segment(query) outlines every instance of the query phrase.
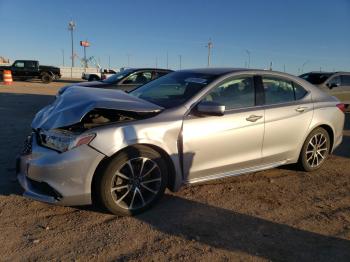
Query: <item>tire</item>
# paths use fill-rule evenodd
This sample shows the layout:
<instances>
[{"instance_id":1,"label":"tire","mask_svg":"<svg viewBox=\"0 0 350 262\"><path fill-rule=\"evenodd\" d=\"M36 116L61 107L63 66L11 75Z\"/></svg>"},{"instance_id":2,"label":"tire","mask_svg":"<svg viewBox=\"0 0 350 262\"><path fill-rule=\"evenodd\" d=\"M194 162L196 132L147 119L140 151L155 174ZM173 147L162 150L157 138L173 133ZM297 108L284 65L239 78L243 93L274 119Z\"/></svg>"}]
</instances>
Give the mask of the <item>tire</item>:
<instances>
[{"instance_id":1,"label":"tire","mask_svg":"<svg viewBox=\"0 0 350 262\"><path fill-rule=\"evenodd\" d=\"M97 76L90 76L88 80L89 81L98 81L99 79L99 77Z\"/></svg>"},{"instance_id":2,"label":"tire","mask_svg":"<svg viewBox=\"0 0 350 262\"><path fill-rule=\"evenodd\" d=\"M94 194L102 205L109 211L114 214L124 216L129 216L138 214L150 208L163 196L167 183L168 178L166 162L157 151L145 146L129 147L111 159L106 165L102 172L96 180L95 190ZM132 167L132 172L130 166Z\"/></svg>"},{"instance_id":3,"label":"tire","mask_svg":"<svg viewBox=\"0 0 350 262\"><path fill-rule=\"evenodd\" d=\"M301 169L308 172L314 171L318 169L323 165L329 154L331 145L329 135L327 131L323 128L320 127L313 130L308 136L305 141L300 154L298 164Z\"/></svg>"},{"instance_id":4,"label":"tire","mask_svg":"<svg viewBox=\"0 0 350 262\"><path fill-rule=\"evenodd\" d=\"M49 74L47 73L43 73L41 77L42 82L47 84L48 83L52 82L53 81L53 77Z\"/></svg>"}]
</instances>

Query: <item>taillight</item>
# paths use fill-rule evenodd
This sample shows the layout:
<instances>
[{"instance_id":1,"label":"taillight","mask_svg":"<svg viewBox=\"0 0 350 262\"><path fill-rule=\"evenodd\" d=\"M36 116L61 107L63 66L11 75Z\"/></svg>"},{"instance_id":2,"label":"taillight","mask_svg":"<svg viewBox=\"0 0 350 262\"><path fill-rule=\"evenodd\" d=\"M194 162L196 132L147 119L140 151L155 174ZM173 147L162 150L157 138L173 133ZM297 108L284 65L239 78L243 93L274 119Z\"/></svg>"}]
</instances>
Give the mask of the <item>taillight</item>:
<instances>
[{"instance_id":1,"label":"taillight","mask_svg":"<svg viewBox=\"0 0 350 262\"><path fill-rule=\"evenodd\" d=\"M341 103L336 105L344 114L346 109L346 108L344 103Z\"/></svg>"}]
</instances>

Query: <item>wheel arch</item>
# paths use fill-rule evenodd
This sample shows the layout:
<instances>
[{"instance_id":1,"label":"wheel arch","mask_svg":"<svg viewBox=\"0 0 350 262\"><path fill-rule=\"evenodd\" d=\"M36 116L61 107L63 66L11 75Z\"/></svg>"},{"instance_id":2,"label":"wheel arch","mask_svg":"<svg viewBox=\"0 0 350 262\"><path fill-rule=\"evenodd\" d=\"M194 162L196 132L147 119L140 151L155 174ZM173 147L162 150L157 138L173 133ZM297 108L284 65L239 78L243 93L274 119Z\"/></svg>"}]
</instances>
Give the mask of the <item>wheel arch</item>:
<instances>
[{"instance_id":1,"label":"wheel arch","mask_svg":"<svg viewBox=\"0 0 350 262\"><path fill-rule=\"evenodd\" d=\"M306 140L309 135L310 134L316 129L321 127L321 128L325 129L328 134L330 138L330 146L331 144L330 152L332 152L334 144L334 131L332 127L329 124L323 123L312 127L307 134L304 139L304 141L301 145L300 150L299 148L299 153L298 158L300 158L301 152L304 144Z\"/></svg>"},{"instance_id":2,"label":"wheel arch","mask_svg":"<svg viewBox=\"0 0 350 262\"><path fill-rule=\"evenodd\" d=\"M331 126L326 124L323 124L316 127L316 128L320 127L326 130L330 138L330 145L331 147L329 152L332 152L333 151L334 141L334 131ZM313 131L315 128L312 130Z\"/></svg>"},{"instance_id":3,"label":"wheel arch","mask_svg":"<svg viewBox=\"0 0 350 262\"><path fill-rule=\"evenodd\" d=\"M99 176L103 174L103 171L109 161L110 161L119 154L124 151L130 148L133 148L148 147L154 150L160 154L162 158L164 158L166 162L168 169L168 183L167 188L171 190L172 191L177 190L175 189L176 183L176 169L173 161L170 156L165 150L158 146L151 144L144 143L141 143L137 144L129 145L119 150L113 154L102 159L98 165L93 175L91 182L91 191L92 201L96 200L98 198L95 194L96 190L95 189L96 182L99 177Z\"/></svg>"}]
</instances>

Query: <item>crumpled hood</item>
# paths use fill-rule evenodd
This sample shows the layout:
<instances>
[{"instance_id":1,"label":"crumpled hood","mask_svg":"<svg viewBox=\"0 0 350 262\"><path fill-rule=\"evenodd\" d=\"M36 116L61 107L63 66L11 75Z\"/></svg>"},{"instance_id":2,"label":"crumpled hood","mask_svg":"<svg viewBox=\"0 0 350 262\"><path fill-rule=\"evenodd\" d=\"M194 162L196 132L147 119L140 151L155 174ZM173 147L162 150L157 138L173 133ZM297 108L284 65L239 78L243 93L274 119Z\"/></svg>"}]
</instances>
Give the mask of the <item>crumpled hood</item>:
<instances>
[{"instance_id":1,"label":"crumpled hood","mask_svg":"<svg viewBox=\"0 0 350 262\"><path fill-rule=\"evenodd\" d=\"M63 93L62 95L58 96L54 102L40 110L36 115L31 125L35 129L40 128L46 130L72 125L80 122L85 115L94 109L113 109L123 111L127 111L139 113L149 113L161 111L164 108L144 100L138 98L119 90L98 89L75 86L74 88L70 88Z\"/></svg>"}]
</instances>

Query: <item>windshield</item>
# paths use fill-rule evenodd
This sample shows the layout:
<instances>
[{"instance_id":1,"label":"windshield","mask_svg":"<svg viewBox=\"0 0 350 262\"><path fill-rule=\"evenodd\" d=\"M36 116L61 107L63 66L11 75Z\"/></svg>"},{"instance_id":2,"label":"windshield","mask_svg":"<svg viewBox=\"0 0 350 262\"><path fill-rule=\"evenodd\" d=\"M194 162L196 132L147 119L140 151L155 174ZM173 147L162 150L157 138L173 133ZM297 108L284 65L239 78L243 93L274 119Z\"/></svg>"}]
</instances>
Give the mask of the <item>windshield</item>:
<instances>
[{"instance_id":1,"label":"windshield","mask_svg":"<svg viewBox=\"0 0 350 262\"><path fill-rule=\"evenodd\" d=\"M165 108L171 108L182 104L188 100L200 91L217 77L216 75L199 73L182 71L178 72L174 72L153 81L129 93L137 97L148 101L161 106Z\"/></svg>"},{"instance_id":2,"label":"windshield","mask_svg":"<svg viewBox=\"0 0 350 262\"><path fill-rule=\"evenodd\" d=\"M124 70L118 73L113 75L106 79L101 82L103 82L112 84L117 82L126 76L135 71L134 69L128 69Z\"/></svg>"},{"instance_id":3,"label":"windshield","mask_svg":"<svg viewBox=\"0 0 350 262\"><path fill-rule=\"evenodd\" d=\"M308 73L306 74L300 75L300 77L309 82L312 84L317 85L323 84L332 74L330 73Z\"/></svg>"}]
</instances>

